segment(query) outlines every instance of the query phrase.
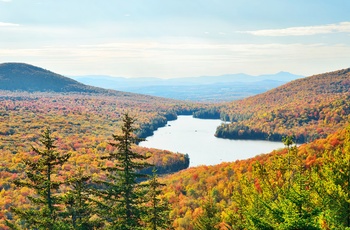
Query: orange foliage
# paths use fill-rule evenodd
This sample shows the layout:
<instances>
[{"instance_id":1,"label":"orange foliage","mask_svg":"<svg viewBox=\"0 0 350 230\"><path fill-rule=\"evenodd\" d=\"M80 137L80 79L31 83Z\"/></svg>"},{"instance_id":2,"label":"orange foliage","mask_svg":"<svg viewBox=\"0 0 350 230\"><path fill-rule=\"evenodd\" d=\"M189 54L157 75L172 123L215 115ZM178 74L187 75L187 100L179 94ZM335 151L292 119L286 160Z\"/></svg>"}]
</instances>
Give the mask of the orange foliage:
<instances>
[{"instance_id":1,"label":"orange foliage","mask_svg":"<svg viewBox=\"0 0 350 230\"><path fill-rule=\"evenodd\" d=\"M171 175L162 178L162 182L168 185L164 189L164 197L168 198L172 206L172 213L176 213L176 218L174 224L179 229L179 222L187 226L194 227L191 225L201 210L201 205L203 200L207 199L209 195L215 191L218 206L223 217L228 216L230 212L234 211L237 207L231 206L233 193L239 188L242 178L249 178L252 182L255 189L260 193L263 191L261 182L254 175L253 171L254 165L258 162L263 165L272 167L275 158L286 156L287 152L285 148L268 154L264 154L245 160L240 160L230 163L223 163L213 166L205 166L193 167ZM330 135L325 139L320 139L308 144L304 144L298 147L298 154L304 159L303 164L308 168L317 164L322 164L323 160L323 153L326 151L333 151L341 145L343 141L345 130L342 130ZM282 171L278 170L274 174L276 185L280 187L285 183L282 179ZM186 215L191 216L191 220L185 219ZM337 140L336 145L333 146L334 140Z\"/></svg>"},{"instance_id":2,"label":"orange foliage","mask_svg":"<svg viewBox=\"0 0 350 230\"><path fill-rule=\"evenodd\" d=\"M18 189L12 183L14 179L24 177L23 172L24 167L23 160L28 159L35 161L39 159L31 149L31 145L38 147L39 139L43 129L49 126L53 132L52 136L56 139L57 151L68 152L72 154L69 162L62 167L56 180L63 181L73 174L76 169L80 168L97 178L103 178L98 166L101 162L100 155L107 151L115 151L109 144L113 134L119 132L120 116L127 111L132 115L137 117L137 126L141 127L147 123L151 130L159 127L152 124L156 121L166 121L166 117L170 114L193 110L199 106L191 103L140 95L122 94L85 94L35 93L0 91L0 215L0 229L5 229L1 222L3 218L14 218L8 209L13 206L24 207L29 205L27 198L33 191L22 188ZM165 172L172 172L186 167L186 157L182 154L174 154L168 151L143 148L135 146L135 151L151 156L149 162L155 164Z\"/></svg>"},{"instance_id":3,"label":"orange foliage","mask_svg":"<svg viewBox=\"0 0 350 230\"><path fill-rule=\"evenodd\" d=\"M350 69L347 69L313 76L306 78L293 81L282 86L259 95L226 104L221 108L221 117L233 122L229 124L223 124L217 131L216 136L237 139L262 139L281 140L282 136L287 136L295 135L299 142L309 142L318 138L323 138L339 129L343 128L347 125L350 118Z\"/></svg>"}]
</instances>

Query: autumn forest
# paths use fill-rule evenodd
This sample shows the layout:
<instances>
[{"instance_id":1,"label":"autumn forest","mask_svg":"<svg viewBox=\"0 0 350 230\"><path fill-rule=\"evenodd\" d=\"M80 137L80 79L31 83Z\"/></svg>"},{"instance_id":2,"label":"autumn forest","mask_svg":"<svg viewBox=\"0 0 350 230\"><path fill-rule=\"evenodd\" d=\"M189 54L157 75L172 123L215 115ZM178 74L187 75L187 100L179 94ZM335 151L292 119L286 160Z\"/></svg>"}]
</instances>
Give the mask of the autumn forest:
<instances>
[{"instance_id":1,"label":"autumn forest","mask_svg":"<svg viewBox=\"0 0 350 230\"><path fill-rule=\"evenodd\" d=\"M241 229L350 229L350 68L299 79L263 93L243 99L222 103L201 103L176 100L104 89L85 85L46 70L26 64L7 63L0 66L0 229L173 229L182 230L217 229L228 230ZM137 146L139 142L170 121L176 119L178 115L192 115L200 119L212 118L226 121L212 134L219 138L236 139L253 139L279 141L284 143L285 148L248 159L208 166L188 167L191 155Z\"/></svg>"}]
</instances>

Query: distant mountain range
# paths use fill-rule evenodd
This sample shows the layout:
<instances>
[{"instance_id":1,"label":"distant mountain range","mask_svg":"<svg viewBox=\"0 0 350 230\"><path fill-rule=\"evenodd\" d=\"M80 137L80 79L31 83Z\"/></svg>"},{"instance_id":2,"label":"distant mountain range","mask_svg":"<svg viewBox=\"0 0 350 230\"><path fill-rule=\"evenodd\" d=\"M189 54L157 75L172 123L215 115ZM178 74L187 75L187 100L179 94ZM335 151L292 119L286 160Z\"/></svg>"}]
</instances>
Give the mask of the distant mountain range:
<instances>
[{"instance_id":1,"label":"distant mountain range","mask_svg":"<svg viewBox=\"0 0 350 230\"><path fill-rule=\"evenodd\" d=\"M230 101L243 98L264 92L290 81L304 77L299 75L295 75L285 72L269 75L254 76L243 74L230 74L218 76L208 76L184 78L167 79L153 78L129 78L93 75L89 76L66 77L42 68L23 63L4 63L0 65L0 89L5 90L11 90L35 92L35 91L48 92L72 92L101 93L118 94L124 92L134 93L167 98L192 101L213 102Z\"/></svg>"},{"instance_id":2,"label":"distant mountain range","mask_svg":"<svg viewBox=\"0 0 350 230\"><path fill-rule=\"evenodd\" d=\"M157 96L182 100L201 101L230 101L258 94L279 86L296 79L302 78L305 76L296 75L286 72L279 72L279 73L268 75L253 76L245 74L230 74L218 76L207 76L183 78L164 79L156 78L132 78L114 77L102 75L73 76L69 77L82 83L93 86L135 93Z\"/></svg>"}]
</instances>

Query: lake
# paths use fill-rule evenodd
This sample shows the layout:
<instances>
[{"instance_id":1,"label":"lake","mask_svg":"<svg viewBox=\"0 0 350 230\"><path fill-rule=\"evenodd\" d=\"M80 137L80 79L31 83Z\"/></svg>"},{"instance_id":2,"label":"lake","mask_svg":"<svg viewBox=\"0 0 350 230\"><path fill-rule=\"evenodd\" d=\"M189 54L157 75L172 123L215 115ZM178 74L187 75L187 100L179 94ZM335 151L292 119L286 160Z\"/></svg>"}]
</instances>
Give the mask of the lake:
<instances>
[{"instance_id":1,"label":"lake","mask_svg":"<svg viewBox=\"0 0 350 230\"><path fill-rule=\"evenodd\" d=\"M173 121L169 121L165 127L160 128L154 132L154 135L149 137L144 141L139 143L139 146L168 150L173 152L186 153L190 156L190 167L201 165L214 165L223 162L229 162L253 157L262 153L268 153L275 149L283 148L284 146L282 142L277 142L253 140L233 140L217 138L214 136L216 129L223 121L210 119L198 119L191 116L178 116L178 119Z\"/></svg>"}]
</instances>

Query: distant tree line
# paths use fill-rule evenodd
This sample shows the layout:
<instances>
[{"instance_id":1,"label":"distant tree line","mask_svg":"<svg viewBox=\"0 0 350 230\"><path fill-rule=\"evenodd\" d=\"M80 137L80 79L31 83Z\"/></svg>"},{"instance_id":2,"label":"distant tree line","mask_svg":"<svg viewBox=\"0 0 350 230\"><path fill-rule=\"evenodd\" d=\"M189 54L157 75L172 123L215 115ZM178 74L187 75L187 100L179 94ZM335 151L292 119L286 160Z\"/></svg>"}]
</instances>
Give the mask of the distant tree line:
<instances>
[{"instance_id":1,"label":"distant tree line","mask_svg":"<svg viewBox=\"0 0 350 230\"><path fill-rule=\"evenodd\" d=\"M164 127L167 123L169 121L176 120L178 115L193 115L196 111L193 109L180 108L180 109L168 111L164 113L160 113L154 118L151 121L142 123L136 133L138 137L143 138L154 135L154 131L161 127Z\"/></svg>"},{"instance_id":2,"label":"distant tree line","mask_svg":"<svg viewBox=\"0 0 350 230\"><path fill-rule=\"evenodd\" d=\"M229 124L221 124L221 125L217 127L215 134L216 137L228 139L251 140L261 140L278 141L282 141L284 136L288 136L287 135L286 133L266 132L259 129L252 129L247 126L242 125L235 123L231 123ZM297 143L303 143L316 139L320 138L320 136L314 135L310 137L310 135L309 135L300 134L296 135L295 140Z\"/></svg>"},{"instance_id":3,"label":"distant tree line","mask_svg":"<svg viewBox=\"0 0 350 230\"><path fill-rule=\"evenodd\" d=\"M215 107L207 109L201 109L193 113L193 117L197 118L206 119L220 119L221 117L221 115L219 109Z\"/></svg>"}]
</instances>

